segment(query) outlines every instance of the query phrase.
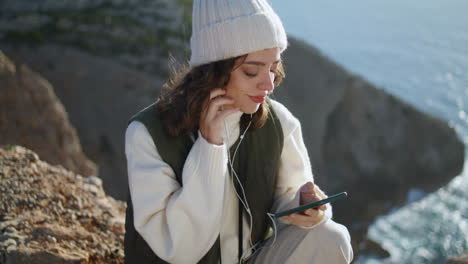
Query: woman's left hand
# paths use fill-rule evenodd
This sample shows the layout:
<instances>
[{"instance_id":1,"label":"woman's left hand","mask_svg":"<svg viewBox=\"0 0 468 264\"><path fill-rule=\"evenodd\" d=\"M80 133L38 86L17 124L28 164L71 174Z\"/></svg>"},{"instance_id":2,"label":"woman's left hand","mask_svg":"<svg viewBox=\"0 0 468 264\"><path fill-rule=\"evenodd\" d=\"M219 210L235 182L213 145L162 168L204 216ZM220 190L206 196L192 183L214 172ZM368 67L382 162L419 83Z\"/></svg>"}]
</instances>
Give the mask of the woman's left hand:
<instances>
[{"instance_id":1,"label":"woman's left hand","mask_svg":"<svg viewBox=\"0 0 468 264\"><path fill-rule=\"evenodd\" d=\"M300 213L296 213L283 217L283 219L288 221L292 224L302 227L310 227L315 225L323 219L324 215L324 211L327 207L327 205L323 205L317 208L308 209ZM311 182L308 182L300 188L300 205L302 205L320 200L327 197Z\"/></svg>"}]
</instances>

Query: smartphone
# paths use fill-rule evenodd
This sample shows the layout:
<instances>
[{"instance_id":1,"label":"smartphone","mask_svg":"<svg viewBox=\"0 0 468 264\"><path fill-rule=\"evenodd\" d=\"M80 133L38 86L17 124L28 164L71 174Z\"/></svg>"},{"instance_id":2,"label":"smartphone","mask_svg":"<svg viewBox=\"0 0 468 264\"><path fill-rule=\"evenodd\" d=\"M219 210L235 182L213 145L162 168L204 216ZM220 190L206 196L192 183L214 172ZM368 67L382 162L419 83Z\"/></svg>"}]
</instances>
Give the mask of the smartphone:
<instances>
[{"instance_id":1,"label":"smartphone","mask_svg":"<svg viewBox=\"0 0 468 264\"><path fill-rule=\"evenodd\" d=\"M306 210L306 209L315 208L327 203L343 198L347 196L347 192L343 192L336 194L328 197L328 198L314 202L300 206L298 207L274 214L272 215L276 218L282 217L288 215Z\"/></svg>"}]
</instances>

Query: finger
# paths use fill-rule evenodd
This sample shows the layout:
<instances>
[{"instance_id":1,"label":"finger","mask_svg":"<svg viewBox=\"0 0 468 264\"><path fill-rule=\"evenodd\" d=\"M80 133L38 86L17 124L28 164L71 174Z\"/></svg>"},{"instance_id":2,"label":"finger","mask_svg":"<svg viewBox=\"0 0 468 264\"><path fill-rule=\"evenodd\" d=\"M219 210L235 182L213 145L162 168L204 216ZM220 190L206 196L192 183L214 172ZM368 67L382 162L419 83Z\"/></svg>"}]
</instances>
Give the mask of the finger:
<instances>
[{"instance_id":1,"label":"finger","mask_svg":"<svg viewBox=\"0 0 468 264\"><path fill-rule=\"evenodd\" d=\"M315 186L313 182L310 181L306 183L307 188L309 192L314 192Z\"/></svg>"},{"instance_id":2,"label":"finger","mask_svg":"<svg viewBox=\"0 0 468 264\"><path fill-rule=\"evenodd\" d=\"M301 192L300 199L300 204L302 205L314 202L321 200L315 193L306 191L308 192Z\"/></svg>"},{"instance_id":3,"label":"finger","mask_svg":"<svg viewBox=\"0 0 468 264\"><path fill-rule=\"evenodd\" d=\"M327 204L323 204L325 205L321 205L321 206L317 208L318 210L325 211L327 208Z\"/></svg>"},{"instance_id":4,"label":"finger","mask_svg":"<svg viewBox=\"0 0 468 264\"><path fill-rule=\"evenodd\" d=\"M290 216L294 221L305 222L309 222L314 220L318 215L318 209L317 212L313 213L314 212L309 212L311 215L304 214L298 213L291 214Z\"/></svg>"},{"instance_id":5,"label":"finger","mask_svg":"<svg viewBox=\"0 0 468 264\"><path fill-rule=\"evenodd\" d=\"M323 192L318 186L315 186L314 190L317 195L322 199L328 198L328 196L324 193Z\"/></svg>"},{"instance_id":6,"label":"finger","mask_svg":"<svg viewBox=\"0 0 468 264\"><path fill-rule=\"evenodd\" d=\"M320 212L316 209L308 209L303 212L305 216L306 215L312 217L316 217L319 213Z\"/></svg>"},{"instance_id":7,"label":"finger","mask_svg":"<svg viewBox=\"0 0 468 264\"><path fill-rule=\"evenodd\" d=\"M314 183L313 183L309 181L310 182L308 182L303 185L302 186L300 190L302 191L300 192L307 193L315 193L315 187Z\"/></svg>"},{"instance_id":8,"label":"finger","mask_svg":"<svg viewBox=\"0 0 468 264\"><path fill-rule=\"evenodd\" d=\"M206 119L209 120L213 120L221 109L221 106L234 103L234 100L228 97L218 97L211 100L210 100L206 114Z\"/></svg>"},{"instance_id":9,"label":"finger","mask_svg":"<svg viewBox=\"0 0 468 264\"><path fill-rule=\"evenodd\" d=\"M210 93L210 100L211 100L216 97L222 95L224 95L226 92L226 90L221 88L219 88L212 90Z\"/></svg>"},{"instance_id":10,"label":"finger","mask_svg":"<svg viewBox=\"0 0 468 264\"><path fill-rule=\"evenodd\" d=\"M323 192L319 187L315 185L315 186L314 190L316 194L320 199L325 199L329 197L324 193ZM320 206L318 209L323 211L327 209L328 208L328 204L323 204L325 205Z\"/></svg>"},{"instance_id":11,"label":"finger","mask_svg":"<svg viewBox=\"0 0 468 264\"><path fill-rule=\"evenodd\" d=\"M211 91L210 90L210 94L209 98L207 98L203 105L204 105L203 108L202 117L206 116L210 101L214 98L225 94L226 92L226 90L224 89L218 88Z\"/></svg>"},{"instance_id":12,"label":"finger","mask_svg":"<svg viewBox=\"0 0 468 264\"><path fill-rule=\"evenodd\" d=\"M290 222L294 223L292 224L297 224L301 226L312 226L318 223L322 220L324 215L322 211L312 209L308 209L312 211L306 212L312 215L302 215L304 214L291 215L292 220Z\"/></svg>"},{"instance_id":13,"label":"finger","mask_svg":"<svg viewBox=\"0 0 468 264\"><path fill-rule=\"evenodd\" d=\"M222 122L228 116L233 114L237 112L239 112L240 108L230 108L232 109L227 109L220 112L219 112L213 120L213 123L216 125Z\"/></svg>"},{"instance_id":14,"label":"finger","mask_svg":"<svg viewBox=\"0 0 468 264\"><path fill-rule=\"evenodd\" d=\"M311 226L316 223L319 222L319 218L300 214L298 213L296 213L294 214L289 215L288 220L291 223L295 225L302 226Z\"/></svg>"},{"instance_id":15,"label":"finger","mask_svg":"<svg viewBox=\"0 0 468 264\"><path fill-rule=\"evenodd\" d=\"M308 192L302 192L301 195L306 199L312 200L315 201L322 200L321 197L319 197L316 193L307 191Z\"/></svg>"}]
</instances>

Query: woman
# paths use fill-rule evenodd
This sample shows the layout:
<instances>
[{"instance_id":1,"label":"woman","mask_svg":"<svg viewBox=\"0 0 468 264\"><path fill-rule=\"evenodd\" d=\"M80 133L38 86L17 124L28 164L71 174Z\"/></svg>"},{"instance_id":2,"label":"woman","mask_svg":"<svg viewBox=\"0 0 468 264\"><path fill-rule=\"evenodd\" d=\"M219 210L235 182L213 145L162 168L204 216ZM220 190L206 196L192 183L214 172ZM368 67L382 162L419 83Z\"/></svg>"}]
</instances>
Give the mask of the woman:
<instances>
[{"instance_id":1,"label":"woman","mask_svg":"<svg viewBox=\"0 0 468 264\"><path fill-rule=\"evenodd\" d=\"M347 228L330 220L332 208L328 205L283 217L278 228L268 215L327 197L314 184L307 152L302 137L299 121L281 104L268 98L284 76L280 54L287 46L286 34L279 18L265 0L194 0L190 69L177 76L170 82L156 103L146 108L132 118L126 132L126 151L128 166L130 197L128 202L125 243L126 263L239 263L247 260L251 263L349 263L353 257ZM274 236L265 241L269 234L270 227L274 227Z\"/></svg>"}]
</instances>

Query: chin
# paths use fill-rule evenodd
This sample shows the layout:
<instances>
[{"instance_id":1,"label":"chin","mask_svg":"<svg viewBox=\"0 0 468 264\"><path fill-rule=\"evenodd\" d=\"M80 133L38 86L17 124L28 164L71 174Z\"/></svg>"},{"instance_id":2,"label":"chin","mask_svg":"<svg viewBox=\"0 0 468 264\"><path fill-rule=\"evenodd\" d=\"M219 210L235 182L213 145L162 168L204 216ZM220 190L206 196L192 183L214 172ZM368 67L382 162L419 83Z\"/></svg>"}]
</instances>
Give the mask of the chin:
<instances>
[{"instance_id":1,"label":"chin","mask_svg":"<svg viewBox=\"0 0 468 264\"><path fill-rule=\"evenodd\" d=\"M257 112L260 106L260 104L258 104L254 106L250 106L241 108L241 111L245 114L253 114Z\"/></svg>"}]
</instances>

